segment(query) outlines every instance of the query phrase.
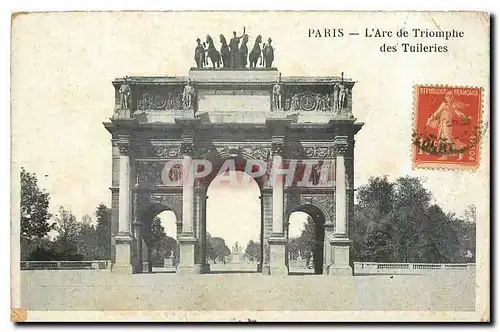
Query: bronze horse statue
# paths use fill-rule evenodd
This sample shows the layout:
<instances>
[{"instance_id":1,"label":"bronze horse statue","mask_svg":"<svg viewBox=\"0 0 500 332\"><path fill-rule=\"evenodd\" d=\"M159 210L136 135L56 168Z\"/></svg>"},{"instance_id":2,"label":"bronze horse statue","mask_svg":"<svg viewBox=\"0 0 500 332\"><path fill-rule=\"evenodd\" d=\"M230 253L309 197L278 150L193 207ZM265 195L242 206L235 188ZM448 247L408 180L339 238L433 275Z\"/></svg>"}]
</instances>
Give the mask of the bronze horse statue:
<instances>
[{"instance_id":1,"label":"bronze horse statue","mask_svg":"<svg viewBox=\"0 0 500 332\"><path fill-rule=\"evenodd\" d=\"M262 65L262 53L261 49L260 44L262 41L262 36L258 35L256 38L253 48L249 55L249 64L250 68L256 68L258 60L260 59L260 65Z\"/></svg>"},{"instance_id":2,"label":"bronze horse statue","mask_svg":"<svg viewBox=\"0 0 500 332\"><path fill-rule=\"evenodd\" d=\"M223 67L224 68L229 68L230 66L230 52L229 47L225 38L223 34L221 34L219 35L221 46L220 53L222 61Z\"/></svg>"},{"instance_id":3,"label":"bronze horse statue","mask_svg":"<svg viewBox=\"0 0 500 332\"><path fill-rule=\"evenodd\" d=\"M212 63L213 68L219 68L221 63L221 55L216 49L214 45L213 39L208 34L206 37L206 42L208 46L207 49L207 55L210 59Z\"/></svg>"}]
</instances>

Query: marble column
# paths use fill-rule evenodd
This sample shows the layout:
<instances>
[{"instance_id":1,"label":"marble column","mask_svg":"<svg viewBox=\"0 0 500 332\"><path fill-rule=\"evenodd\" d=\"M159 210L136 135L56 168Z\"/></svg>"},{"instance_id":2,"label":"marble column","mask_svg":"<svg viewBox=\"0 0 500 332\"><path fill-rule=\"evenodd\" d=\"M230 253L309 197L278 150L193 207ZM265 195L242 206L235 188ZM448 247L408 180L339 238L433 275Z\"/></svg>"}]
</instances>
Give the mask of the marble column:
<instances>
[{"instance_id":1,"label":"marble column","mask_svg":"<svg viewBox=\"0 0 500 332\"><path fill-rule=\"evenodd\" d=\"M286 266L286 245L287 241L284 232L284 184L285 178L279 170L283 168L283 161L282 156L284 149L284 141L283 137L273 137L272 147L273 161L272 172L277 172L271 176L272 196L272 233L269 239L270 253L269 269L271 275L288 275L288 270Z\"/></svg>"},{"instance_id":2,"label":"marble column","mask_svg":"<svg viewBox=\"0 0 500 332\"><path fill-rule=\"evenodd\" d=\"M200 267L201 273L206 273L210 271L210 266L207 262L206 257L206 201L208 197L206 195L206 189L202 188L196 188L195 198L196 224L196 238L198 239L197 246L197 254L195 263Z\"/></svg>"},{"instance_id":3,"label":"marble column","mask_svg":"<svg viewBox=\"0 0 500 332\"><path fill-rule=\"evenodd\" d=\"M181 144L181 151L183 155L183 163L182 176L183 192L182 196L183 200L182 211L182 231L179 237L180 252L179 263L177 270L177 274L196 274L200 273L200 266L195 264L195 245L197 242L194 232L195 213L194 196L194 174L195 172L192 158L193 148L193 137L183 137L183 140Z\"/></svg>"},{"instance_id":4,"label":"marble column","mask_svg":"<svg viewBox=\"0 0 500 332\"><path fill-rule=\"evenodd\" d=\"M131 208L130 203L130 160L129 156L130 150L130 137L127 135L120 135L118 138L118 145L120 154L119 167L119 211L118 232L115 238L115 263L113 267L113 272L127 274L132 274L133 270L131 259L131 245L132 241L130 212Z\"/></svg>"},{"instance_id":5,"label":"marble column","mask_svg":"<svg viewBox=\"0 0 500 332\"><path fill-rule=\"evenodd\" d=\"M133 226L134 232L134 273L143 273L142 254L142 241L141 226L140 222L135 221L132 226Z\"/></svg>"},{"instance_id":6,"label":"marble column","mask_svg":"<svg viewBox=\"0 0 500 332\"><path fill-rule=\"evenodd\" d=\"M331 247L331 263L329 270L329 274L334 275L352 275L352 269L349 264L349 251L350 241L347 232L347 187L346 176L345 157L348 147L348 141L346 136L335 136L334 145L336 157L335 196L335 230L333 236L330 241Z\"/></svg>"}]
</instances>

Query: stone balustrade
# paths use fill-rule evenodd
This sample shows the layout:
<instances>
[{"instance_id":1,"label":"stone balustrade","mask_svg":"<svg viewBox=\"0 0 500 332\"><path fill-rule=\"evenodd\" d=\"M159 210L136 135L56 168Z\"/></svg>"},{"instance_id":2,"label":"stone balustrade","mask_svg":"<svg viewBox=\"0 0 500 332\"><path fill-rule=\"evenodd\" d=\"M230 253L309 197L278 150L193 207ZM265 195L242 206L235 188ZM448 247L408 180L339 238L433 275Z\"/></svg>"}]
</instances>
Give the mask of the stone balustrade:
<instances>
[{"instance_id":1,"label":"stone balustrade","mask_svg":"<svg viewBox=\"0 0 500 332\"><path fill-rule=\"evenodd\" d=\"M427 274L435 272L455 270L460 271L466 271L470 272L475 271L475 264L468 263L449 263L445 264L437 263L388 263L366 262L354 262L354 275L367 274L374 274L372 275L381 274Z\"/></svg>"},{"instance_id":2,"label":"stone balustrade","mask_svg":"<svg viewBox=\"0 0 500 332\"><path fill-rule=\"evenodd\" d=\"M95 260L93 261L21 261L20 266L21 270L111 270L111 261L107 260Z\"/></svg>"}]
</instances>

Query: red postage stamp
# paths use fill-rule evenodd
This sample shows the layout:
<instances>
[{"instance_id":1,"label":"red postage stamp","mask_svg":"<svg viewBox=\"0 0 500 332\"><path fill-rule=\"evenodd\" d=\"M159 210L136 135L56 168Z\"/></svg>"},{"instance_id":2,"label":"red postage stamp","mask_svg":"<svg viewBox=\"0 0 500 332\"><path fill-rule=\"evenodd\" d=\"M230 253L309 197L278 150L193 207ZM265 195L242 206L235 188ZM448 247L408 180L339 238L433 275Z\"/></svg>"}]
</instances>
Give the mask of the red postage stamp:
<instances>
[{"instance_id":1,"label":"red postage stamp","mask_svg":"<svg viewBox=\"0 0 500 332\"><path fill-rule=\"evenodd\" d=\"M480 129L482 105L482 89L475 87L464 87L421 85L416 85L415 90L414 128L412 140L413 144L413 165L417 168L442 168L465 169L475 169L479 166L480 146Z\"/></svg>"}]
</instances>

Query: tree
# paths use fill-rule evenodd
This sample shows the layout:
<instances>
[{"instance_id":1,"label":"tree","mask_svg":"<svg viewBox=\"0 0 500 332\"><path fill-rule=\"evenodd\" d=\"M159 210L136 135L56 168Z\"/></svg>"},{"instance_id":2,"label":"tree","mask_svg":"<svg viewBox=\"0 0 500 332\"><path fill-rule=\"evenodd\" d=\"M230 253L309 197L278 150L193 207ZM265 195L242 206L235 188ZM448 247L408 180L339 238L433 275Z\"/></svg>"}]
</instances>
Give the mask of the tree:
<instances>
[{"instance_id":1,"label":"tree","mask_svg":"<svg viewBox=\"0 0 500 332\"><path fill-rule=\"evenodd\" d=\"M350 227L350 236L353 241L351 251L353 260L385 262L430 262L441 263L473 261L472 253L475 249L475 233L469 223L458 218L453 214L445 214L438 205L431 205L432 194L424 188L422 179L407 176L399 178L394 182L388 182L387 177L371 178L368 184L358 189L358 201L354 215L354 219ZM467 208L465 219L473 220L474 208Z\"/></svg>"},{"instance_id":2,"label":"tree","mask_svg":"<svg viewBox=\"0 0 500 332\"><path fill-rule=\"evenodd\" d=\"M289 245L289 251L293 259L297 259L299 255L299 251L302 258L306 259L306 264L308 264L312 256L311 253L316 250L316 227L314 219L308 216L303 228L300 236L296 238L291 238Z\"/></svg>"},{"instance_id":3,"label":"tree","mask_svg":"<svg viewBox=\"0 0 500 332\"><path fill-rule=\"evenodd\" d=\"M111 209L102 203L97 207L95 214L97 224L95 228L96 232L98 250L96 259L111 259Z\"/></svg>"},{"instance_id":4,"label":"tree","mask_svg":"<svg viewBox=\"0 0 500 332\"><path fill-rule=\"evenodd\" d=\"M225 240L219 237L212 237L207 232L207 257L215 262L216 264L217 260L225 262L226 257L232 253L225 243Z\"/></svg>"},{"instance_id":5,"label":"tree","mask_svg":"<svg viewBox=\"0 0 500 332\"><path fill-rule=\"evenodd\" d=\"M62 260L81 260L84 256L78 253L78 243L80 236L80 225L70 210L66 210L61 206L59 209L59 213L56 217L56 225L55 229L59 233L55 240L55 247Z\"/></svg>"},{"instance_id":6,"label":"tree","mask_svg":"<svg viewBox=\"0 0 500 332\"><path fill-rule=\"evenodd\" d=\"M38 186L38 182L35 174L27 172L24 168L21 168L21 236L29 240L33 240L35 238L41 238L47 235L47 233L53 229L55 225L49 222L51 215L48 211L49 201L49 195L45 190L41 190Z\"/></svg>"},{"instance_id":7,"label":"tree","mask_svg":"<svg viewBox=\"0 0 500 332\"><path fill-rule=\"evenodd\" d=\"M259 242L255 242L252 240L251 239L247 245L245 252L245 256L251 261L256 261L260 260L260 244Z\"/></svg>"}]
</instances>

